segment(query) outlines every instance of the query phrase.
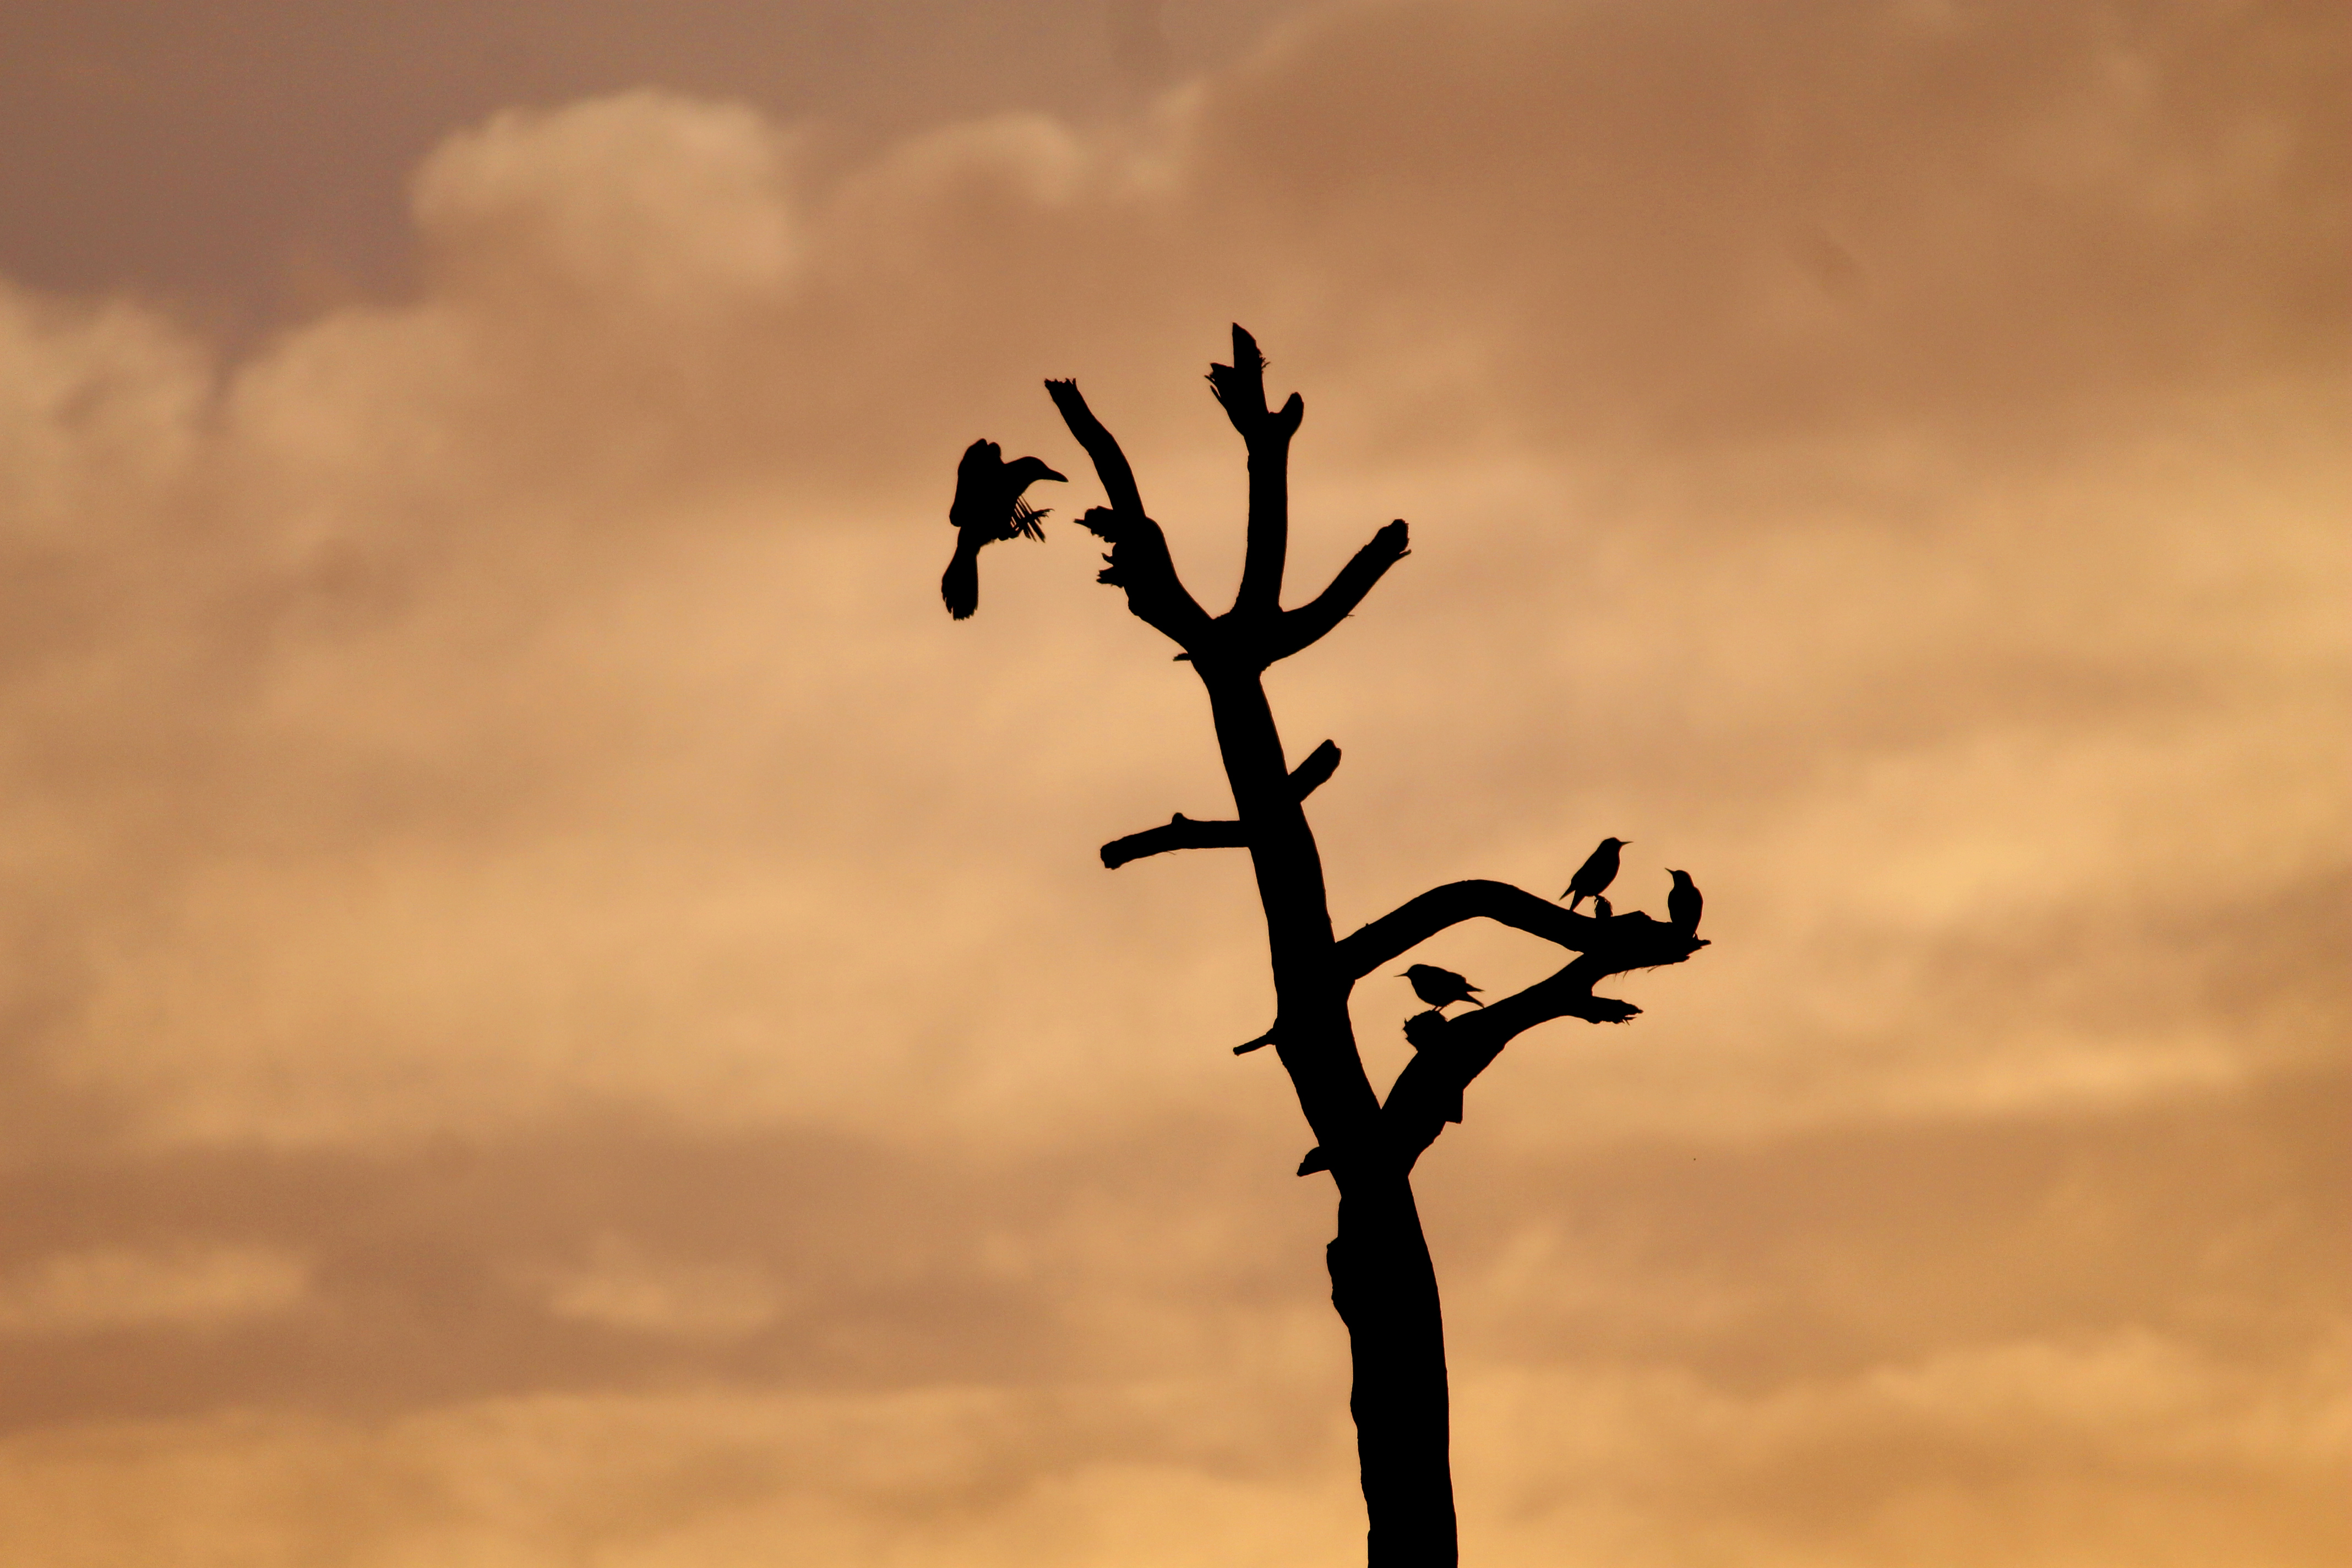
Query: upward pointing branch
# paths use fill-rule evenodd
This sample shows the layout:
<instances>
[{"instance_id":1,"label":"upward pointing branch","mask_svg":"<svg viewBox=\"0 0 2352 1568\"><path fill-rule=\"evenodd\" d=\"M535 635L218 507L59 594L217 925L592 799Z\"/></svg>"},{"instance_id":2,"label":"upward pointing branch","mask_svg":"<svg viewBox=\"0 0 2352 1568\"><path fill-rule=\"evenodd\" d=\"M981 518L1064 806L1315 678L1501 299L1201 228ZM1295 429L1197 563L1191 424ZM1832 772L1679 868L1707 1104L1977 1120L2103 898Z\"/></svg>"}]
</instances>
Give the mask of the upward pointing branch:
<instances>
[{"instance_id":1,"label":"upward pointing branch","mask_svg":"<svg viewBox=\"0 0 2352 1568\"><path fill-rule=\"evenodd\" d=\"M1096 468L1112 510L1123 516L1145 516L1132 468L1117 441L1089 408L1074 380L1046 380L1048 393L1071 432L1084 448Z\"/></svg>"},{"instance_id":2,"label":"upward pointing branch","mask_svg":"<svg viewBox=\"0 0 2352 1568\"><path fill-rule=\"evenodd\" d=\"M1350 560L1321 595L1305 605L1281 612L1273 634L1265 647L1265 658L1270 664L1311 646L1348 616L1391 566L1409 553L1407 524L1401 518L1385 526Z\"/></svg>"},{"instance_id":3,"label":"upward pointing branch","mask_svg":"<svg viewBox=\"0 0 2352 1568\"><path fill-rule=\"evenodd\" d=\"M1246 554L1241 584L1232 611L1236 619L1246 623L1269 621L1277 614L1286 552L1287 517L1287 448L1303 416L1303 400L1294 392L1277 413L1267 410L1264 383L1265 360L1251 334L1236 323L1232 329L1234 363L1213 365L1208 376L1213 392L1247 446L1249 485Z\"/></svg>"},{"instance_id":4,"label":"upward pointing branch","mask_svg":"<svg viewBox=\"0 0 2352 1568\"><path fill-rule=\"evenodd\" d=\"M1091 509L1080 518L1081 524L1111 545L1098 580L1123 588L1133 614L1197 656L1214 637L1213 623L1177 576L1161 529L1144 512L1131 468L1116 439L1092 413L1073 380L1048 380L1045 385L1066 424L1091 458L1111 505L1107 509Z\"/></svg>"}]
</instances>

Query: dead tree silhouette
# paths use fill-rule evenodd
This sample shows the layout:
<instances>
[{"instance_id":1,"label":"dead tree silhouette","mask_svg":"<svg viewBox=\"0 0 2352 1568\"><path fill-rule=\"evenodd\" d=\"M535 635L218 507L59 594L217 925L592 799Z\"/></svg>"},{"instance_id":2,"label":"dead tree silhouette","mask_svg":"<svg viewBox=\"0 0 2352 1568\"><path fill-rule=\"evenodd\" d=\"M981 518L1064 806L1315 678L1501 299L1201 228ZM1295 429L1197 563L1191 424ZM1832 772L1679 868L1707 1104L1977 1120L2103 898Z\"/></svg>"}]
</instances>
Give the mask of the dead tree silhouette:
<instances>
[{"instance_id":1,"label":"dead tree silhouette","mask_svg":"<svg viewBox=\"0 0 2352 1568\"><path fill-rule=\"evenodd\" d=\"M1229 821L1183 816L1101 847L1106 868L1178 849L1239 847L1249 850L1265 919L1276 1005L1273 1026L1237 1052L1274 1044L1317 1142L1298 1173L1328 1170L1339 1189L1337 1236L1326 1250L1333 1302L1349 1332L1370 1568L1438 1568L1458 1561L1449 1448L1448 1389L1439 1294L1409 1176L1447 1122L1461 1121L1464 1090L1518 1034L1553 1018L1623 1023L1640 1009L1591 993L1595 983L1617 973L1681 963L1705 944L1689 927L1660 922L1639 911L1594 920L1505 882L1473 879L1428 889L1342 939L1334 939L1319 853L1302 803L1338 766L1340 751L1328 740L1290 768L1261 680L1266 668L1312 646L1349 616L1409 549L1402 520L1382 526L1315 599L1287 610L1279 604L1287 540L1287 454L1304 410L1295 393L1277 410L1266 407L1263 360L1250 333L1233 327L1233 363L1211 367L1211 387L1246 446L1248 489L1245 560L1233 607L1213 617L1180 581L1160 527L1146 513L1128 459L1070 380L1045 383L1066 426L1091 459L1109 502L1079 521L1109 546L1099 579L1122 590L1131 613L1174 641L1204 686L1236 813ZM1424 1011L1406 1026L1415 1054L1381 1098L1371 1086L1357 1048L1347 1005L1353 986L1443 930L1481 917L1512 927L1578 956L1547 978L1457 1018Z\"/></svg>"}]
</instances>

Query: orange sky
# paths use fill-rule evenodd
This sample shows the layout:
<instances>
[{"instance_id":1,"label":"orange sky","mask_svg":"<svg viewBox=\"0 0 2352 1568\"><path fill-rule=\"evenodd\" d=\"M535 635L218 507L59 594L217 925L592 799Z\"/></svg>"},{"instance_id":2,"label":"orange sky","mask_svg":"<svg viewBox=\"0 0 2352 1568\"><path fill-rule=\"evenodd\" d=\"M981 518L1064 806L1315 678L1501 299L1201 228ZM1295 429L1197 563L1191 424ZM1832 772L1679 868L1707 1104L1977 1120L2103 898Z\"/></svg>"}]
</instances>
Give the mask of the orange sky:
<instances>
[{"instance_id":1,"label":"orange sky","mask_svg":"<svg viewBox=\"0 0 2352 1568\"><path fill-rule=\"evenodd\" d=\"M2346 1196L2346 22L2322 5L1058 4L561 8L513 0L471 14L40 3L0 59L0 850L6 858L0 1082L0 1561L53 1565L1333 1565L1361 1560L1341 1331L1324 1296L1330 1184L1289 1174L1308 1140L1272 1056L1228 1053L1268 1021L1262 929L1241 859L1208 851L1101 870L1101 841L1227 804L1196 680L1092 578L1098 551L1066 520L1101 498L1038 383L1073 374L1125 446L1196 592L1218 600L1239 567L1242 451L1199 377L1242 321L1308 408L1293 462L1295 602L1393 515L1415 548L1342 629L1269 680L1294 758L1329 736L1347 759L1311 805L1343 931L1439 880L1491 875L1549 894L1604 833L1630 839L1618 906L1662 911L1669 864L1706 889L1706 953L1603 988L1646 1009L1625 1028L1546 1025L1482 1078L1418 1184L1447 1302L1465 1563L1626 1568L2318 1568L2352 1552L2338 1489L2352 1437ZM981 434L1062 468L1046 543L990 550L973 622L939 606L955 457ZM1524 938L1476 929L1422 951L1496 992L1550 968ZM1403 1059L1404 983L1375 977L1356 1009L1376 1080Z\"/></svg>"}]
</instances>

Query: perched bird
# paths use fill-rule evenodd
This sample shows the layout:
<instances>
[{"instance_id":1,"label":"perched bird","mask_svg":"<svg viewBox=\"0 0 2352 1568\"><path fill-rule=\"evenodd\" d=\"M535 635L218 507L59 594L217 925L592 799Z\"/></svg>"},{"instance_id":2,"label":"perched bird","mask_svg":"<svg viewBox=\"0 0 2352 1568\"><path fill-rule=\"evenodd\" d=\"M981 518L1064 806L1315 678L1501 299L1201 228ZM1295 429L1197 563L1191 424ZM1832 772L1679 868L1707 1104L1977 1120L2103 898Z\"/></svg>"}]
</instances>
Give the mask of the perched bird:
<instances>
[{"instance_id":1,"label":"perched bird","mask_svg":"<svg viewBox=\"0 0 2352 1568\"><path fill-rule=\"evenodd\" d=\"M1703 896L1686 871L1669 868L1674 880L1667 902L1670 921L1676 931L1685 936L1694 934L1700 920L1703 908Z\"/></svg>"},{"instance_id":2,"label":"perched bird","mask_svg":"<svg viewBox=\"0 0 2352 1568\"><path fill-rule=\"evenodd\" d=\"M1619 869L1621 849L1626 842L1612 837L1604 838L1572 877L1570 886L1560 897L1570 900L1569 908L1572 913L1583 898L1599 896L1613 880Z\"/></svg>"},{"instance_id":3,"label":"perched bird","mask_svg":"<svg viewBox=\"0 0 2352 1568\"><path fill-rule=\"evenodd\" d=\"M1595 894L1594 899L1594 918L1602 921L1613 919L1613 910L1609 900L1605 896Z\"/></svg>"},{"instance_id":4,"label":"perched bird","mask_svg":"<svg viewBox=\"0 0 2352 1568\"><path fill-rule=\"evenodd\" d=\"M1465 976L1441 967L1417 963L1403 973L1419 999L1435 1009L1456 1002L1469 1002L1481 1006L1474 994L1481 988L1471 984Z\"/></svg>"},{"instance_id":5,"label":"perched bird","mask_svg":"<svg viewBox=\"0 0 2352 1568\"><path fill-rule=\"evenodd\" d=\"M1066 478L1035 457L1024 457L1006 464L996 443L983 439L973 442L961 458L949 518L959 535L953 555L941 581L942 597L952 616L960 620L972 616L978 598L977 557L982 545L1019 534L1037 540L1043 537L1039 524L1045 512L1031 508L1022 498L1027 487L1041 480L1062 481Z\"/></svg>"}]
</instances>

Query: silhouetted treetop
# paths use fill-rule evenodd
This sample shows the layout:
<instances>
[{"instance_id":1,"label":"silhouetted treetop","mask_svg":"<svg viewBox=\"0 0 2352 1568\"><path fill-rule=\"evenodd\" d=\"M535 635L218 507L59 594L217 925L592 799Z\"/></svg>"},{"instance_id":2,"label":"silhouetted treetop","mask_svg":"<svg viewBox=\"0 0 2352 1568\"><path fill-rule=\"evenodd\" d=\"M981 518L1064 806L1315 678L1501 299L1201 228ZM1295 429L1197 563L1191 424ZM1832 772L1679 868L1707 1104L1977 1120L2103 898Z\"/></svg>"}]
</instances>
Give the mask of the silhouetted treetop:
<instances>
[{"instance_id":1,"label":"silhouetted treetop","mask_svg":"<svg viewBox=\"0 0 2352 1568\"><path fill-rule=\"evenodd\" d=\"M1602 894L1618 875L1622 839L1606 837L1571 877L1566 907L1503 881L1468 879L1427 889L1339 939L1332 931L1319 852L1302 805L1339 767L1340 750L1328 739L1290 766L1262 685L1265 667L1312 646L1354 611L1410 548L1403 520L1382 525L1312 600L1289 610L1280 605L1287 542L1287 455L1305 412L1297 394L1267 407L1265 359L1251 334L1234 325L1231 363L1212 365L1208 383L1247 451L1248 506L1244 565L1232 606L1213 617L1182 582L1122 449L1070 379L1045 383L1056 410L1092 463L1108 500L1078 520L1108 547L1098 580L1120 589L1132 614L1175 642L1202 684L1234 805L1231 817L1171 816L1100 847L1107 868L1182 849L1243 849L1249 855L1266 928L1275 995L1274 1022L1234 1054L1274 1047L1316 1140L1297 1173L1329 1173L1339 1190L1338 1234L1327 1252L1334 1303L1349 1331L1371 1568L1450 1568L1456 1559L1442 1320L1434 1276L1409 1183L1412 1166L1447 1124L1463 1120L1466 1088L1523 1032L1557 1018L1623 1024L1641 1009L1592 992L1609 975L1682 963L1706 943L1696 935L1701 906L1695 882L1676 871L1668 924L1638 911L1616 915ZM1413 1055L1382 1096L1372 1088L1355 1041L1348 1004L1357 984L1435 935L1471 920L1495 921L1573 955L1550 975L1503 996L1483 996L1463 975L1423 963L1403 972L1426 1007L1402 1022ZM1033 458L1004 465L991 442L968 450L957 496L958 552L943 591L957 616L967 615L977 587L959 600L957 574L983 544L1034 526L1019 498L1027 483L1061 477ZM1483 1003L1450 1018L1444 1006Z\"/></svg>"}]
</instances>

